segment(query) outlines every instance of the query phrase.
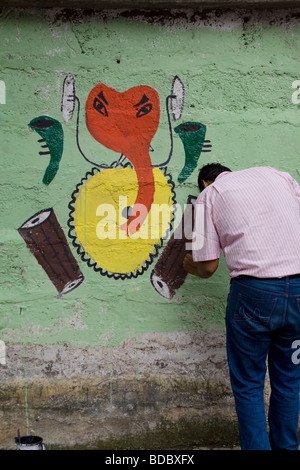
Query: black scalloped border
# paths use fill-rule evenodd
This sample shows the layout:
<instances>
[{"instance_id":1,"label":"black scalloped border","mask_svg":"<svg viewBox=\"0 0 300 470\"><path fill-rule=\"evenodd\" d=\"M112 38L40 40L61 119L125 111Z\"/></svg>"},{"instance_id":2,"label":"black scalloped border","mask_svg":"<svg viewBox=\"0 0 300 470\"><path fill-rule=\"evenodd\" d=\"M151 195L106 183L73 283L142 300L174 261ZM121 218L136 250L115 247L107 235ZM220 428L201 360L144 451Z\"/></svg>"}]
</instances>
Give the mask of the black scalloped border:
<instances>
[{"instance_id":1,"label":"black scalloped border","mask_svg":"<svg viewBox=\"0 0 300 470\"><path fill-rule=\"evenodd\" d=\"M95 167L90 170L86 174L77 185L71 196L71 200L67 206L70 210L67 224L69 228L68 233L68 237L72 240L72 244L75 248L82 261L84 261L88 266L93 268L95 272L99 272L103 276L117 280L121 279L122 280L136 278L147 270L159 253L159 249L163 246L163 239L161 239L159 244L155 245L154 252L150 254L148 259L144 263L144 264L139 270L129 273L124 274L122 273L112 273L102 268L93 260L87 255L77 237L74 222L75 203L79 190L83 183L100 171L104 171ZM173 205L176 204L176 194L174 190L175 185L170 174L168 173L166 168L162 168L161 170L166 178L171 189ZM172 229L172 224L174 221L174 210L172 217L168 227L165 238L167 237ZM131 165L126 164L121 166L124 168Z\"/></svg>"}]
</instances>

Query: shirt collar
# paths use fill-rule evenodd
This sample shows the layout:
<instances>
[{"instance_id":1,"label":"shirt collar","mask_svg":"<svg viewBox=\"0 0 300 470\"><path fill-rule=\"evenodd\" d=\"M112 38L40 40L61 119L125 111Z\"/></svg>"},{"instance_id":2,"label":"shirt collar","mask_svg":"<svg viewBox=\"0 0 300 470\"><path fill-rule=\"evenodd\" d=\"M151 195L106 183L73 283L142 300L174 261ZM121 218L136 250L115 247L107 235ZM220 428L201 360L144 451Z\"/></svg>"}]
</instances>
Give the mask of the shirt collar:
<instances>
[{"instance_id":1,"label":"shirt collar","mask_svg":"<svg viewBox=\"0 0 300 470\"><path fill-rule=\"evenodd\" d=\"M222 177L223 176L231 172L229 171L225 171L221 173L215 178L215 182L216 181Z\"/></svg>"}]
</instances>

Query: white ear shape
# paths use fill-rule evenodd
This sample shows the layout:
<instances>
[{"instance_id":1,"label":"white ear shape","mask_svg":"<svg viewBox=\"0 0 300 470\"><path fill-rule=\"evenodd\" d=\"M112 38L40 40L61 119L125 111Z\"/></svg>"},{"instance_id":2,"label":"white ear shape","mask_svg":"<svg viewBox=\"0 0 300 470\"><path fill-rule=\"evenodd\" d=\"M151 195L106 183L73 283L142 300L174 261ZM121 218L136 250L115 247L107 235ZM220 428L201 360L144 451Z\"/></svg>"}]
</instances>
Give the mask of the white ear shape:
<instances>
[{"instance_id":1,"label":"white ear shape","mask_svg":"<svg viewBox=\"0 0 300 470\"><path fill-rule=\"evenodd\" d=\"M185 91L184 86L182 82L178 76L176 75L173 80L172 84L171 95L172 96L171 101L171 109L173 116L174 121L178 121L180 118L182 114L184 105Z\"/></svg>"},{"instance_id":2,"label":"white ear shape","mask_svg":"<svg viewBox=\"0 0 300 470\"><path fill-rule=\"evenodd\" d=\"M75 103L75 78L71 73L67 73L64 79L62 90L61 109L63 116L64 120L67 124L72 118L74 113Z\"/></svg>"}]
</instances>

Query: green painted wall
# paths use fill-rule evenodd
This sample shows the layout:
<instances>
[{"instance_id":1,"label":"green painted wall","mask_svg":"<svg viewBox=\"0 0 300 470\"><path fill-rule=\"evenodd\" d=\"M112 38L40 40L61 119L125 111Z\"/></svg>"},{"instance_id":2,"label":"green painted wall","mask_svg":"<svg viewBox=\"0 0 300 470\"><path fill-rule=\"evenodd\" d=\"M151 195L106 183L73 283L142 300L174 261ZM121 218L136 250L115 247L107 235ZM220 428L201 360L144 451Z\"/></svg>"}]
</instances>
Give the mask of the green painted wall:
<instances>
[{"instance_id":1,"label":"green painted wall","mask_svg":"<svg viewBox=\"0 0 300 470\"><path fill-rule=\"evenodd\" d=\"M291 173L299 181L300 114L298 104L292 102L293 82L299 78L300 32L298 14L279 11L213 13L173 12L166 14L135 14L125 11L95 13L79 11L41 10L6 10L0 15L0 78L6 85L6 101L0 105L1 161L0 211L1 273L0 304L0 339L6 343L55 344L68 343L75 347L111 346L148 332L202 332L211 327L223 328L229 278L224 260L216 274L210 280L200 280L189 276L171 300L164 299L155 290L150 281L150 274L158 258L137 278L118 280L97 273L80 258L68 235L69 204L75 187L92 167L80 155L76 143L76 116L66 125L60 109L63 80L67 72L74 74L77 94L81 102L80 134L82 146L92 161L111 163L118 158L117 154L94 140L86 128L84 117L84 104L90 91L99 81L121 92L138 85L148 85L158 92L161 103L161 116L158 129L151 144L155 151L151 154L152 162L159 163L167 157L170 149L168 123L165 110L165 99L169 95L174 76L179 76L185 87L185 101L181 120L171 126L190 121L201 122L207 126L206 139L211 141L212 151L201 154L197 168L208 162L219 161L235 170L258 165L269 165ZM49 207L53 208L84 278L84 282L71 292L59 298L55 287L28 248L17 230L26 220L38 212ZM40 116L49 116L61 123L64 135L63 152L58 172L50 185L43 184L42 180L50 155L40 156L39 135L27 126L31 120ZM183 167L185 156L181 139L174 134L174 152L167 169L175 184L176 201L183 206L190 194L197 196L197 169L180 185L177 179Z\"/></svg>"}]
</instances>

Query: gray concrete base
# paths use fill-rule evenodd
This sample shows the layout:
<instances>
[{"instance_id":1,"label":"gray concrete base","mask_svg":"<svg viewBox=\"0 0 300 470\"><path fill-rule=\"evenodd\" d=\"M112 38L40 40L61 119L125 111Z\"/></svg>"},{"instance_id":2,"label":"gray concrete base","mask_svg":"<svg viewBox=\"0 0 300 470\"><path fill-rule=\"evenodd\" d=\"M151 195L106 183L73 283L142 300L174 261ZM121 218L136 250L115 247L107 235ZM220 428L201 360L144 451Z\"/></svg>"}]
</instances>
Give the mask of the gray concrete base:
<instances>
[{"instance_id":1,"label":"gray concrete base","mask_svg":"<svg viewBox=\"0 0 300 470\"><path fill-rule=\"evenodd\" d=\"M14 449L18 428L22 435L32 434L42 436L47 446L64 448L81 447L109 449L120 448L157 448L183 448L191 444L217 446L238 444L235 410L228 375L223 332L211 331L201 334L179 333L150 333L129 340L114 348L83 350L70 348L66 345L56 346L35 346L7 345L7 364L0 366L1 389L0 393L1 407L0 416L1 422L0 449Z\"/></svg>"}]
</instances>

